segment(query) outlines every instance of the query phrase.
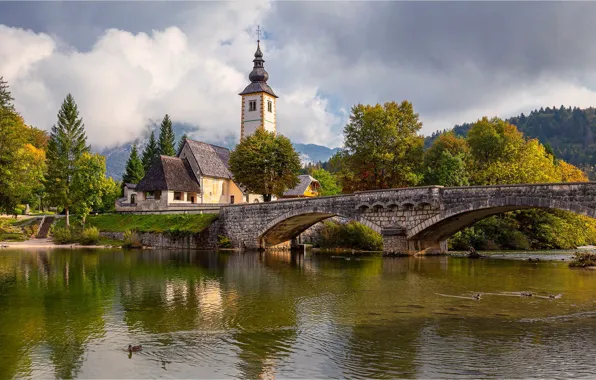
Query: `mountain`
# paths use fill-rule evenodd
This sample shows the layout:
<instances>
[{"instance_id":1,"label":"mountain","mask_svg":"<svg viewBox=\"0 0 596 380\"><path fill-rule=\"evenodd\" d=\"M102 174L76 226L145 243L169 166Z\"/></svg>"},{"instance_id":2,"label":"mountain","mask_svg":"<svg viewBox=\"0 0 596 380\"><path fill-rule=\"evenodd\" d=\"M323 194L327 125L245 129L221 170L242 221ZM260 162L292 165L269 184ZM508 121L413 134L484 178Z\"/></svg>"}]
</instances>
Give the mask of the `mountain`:
<instances>
[{"instance_id":1,"label":"mountain","mask_svg":"<svg viewBox=\"0 0 596 380\"><path fill-rule=\"evenodd\" d=\"M106 167L107 175L112 177L117 180L121 179L132 147L132 143L128 143L117 147L105 149L98 152L106 157ZM309 144L293 143L294 148L299 154L303 164L329 161L327 160L339 150L339 148L332 149L324 146L313 144ZM184 134L197 129L188 126L174 123L173 127L177 140ZM145 136L137 141L138 147L141 153L149 139L150 129ZM226 144L215 144L224 146L230 149L234 148L235 144L228 143ZM159 130L156 130L156 139Z\"/></svg>"},{"instance_id":2,"label":"mountain","mask_svg":"<svg viewBox=\"0 0 596 380\"><path fill-rule=\"evenodd\" d=\"M596 162L596 108L581 109L562 106L558 108L554 107L541 108L537 110L531 111L529 115L523 114L507 119L508 122L514 125L529 138L536 138L543 144L552 147L555 156L581 168L592 176ZM470 123L455 126L452 130L456 135L465 136L471 127ZM425 147L430 146L436 137L446 131L434 133L425 139Z\"/></svg>"}]
</instances>

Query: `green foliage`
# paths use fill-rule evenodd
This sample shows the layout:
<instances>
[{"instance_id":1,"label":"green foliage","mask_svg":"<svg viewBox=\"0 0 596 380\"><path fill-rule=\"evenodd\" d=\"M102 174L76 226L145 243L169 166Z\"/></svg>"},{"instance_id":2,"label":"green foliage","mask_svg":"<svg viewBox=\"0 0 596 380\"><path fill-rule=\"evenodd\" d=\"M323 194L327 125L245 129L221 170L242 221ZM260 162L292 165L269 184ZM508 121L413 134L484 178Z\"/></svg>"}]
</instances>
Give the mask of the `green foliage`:
<instances>
[{"instance_id":1,"label":"green foliage","mask_svg":"<svg viewBox=\"0 0 596 380\"><path fill-rule=\"evenodd\" d=\"M158 155L172 156L176 156L175 143L175 136L174 134L171 120L167 114L166 114L161 124L160 129L159 139L158 146Z\"/></svg>"},{"instance_id":2,"label":"green foliage","mask_svg":"<svg viewBox=\"0 0 596 380\"><path fill-rule=\"evenodd\" d=\"M0 241L23 241L27 239L27 233L24 232L23 228L17 225L20 222L16 219L10 218L0 218Z\"/></svg>"},{"instance_id":3,"label":"green foliage","mask_svg":"<svg viewBox=\"0 0 596 380\"><path fill-rule=\"evenodd\" d=\"M218 235L218 242L217 244L218 248L230 248L232 247L231 242L229 238L223 235Z\"/></svg>"},{"instance_id":4,"label":"green foliage","mask_svg":"<svg viewBox=\"0 0 596 380\"><path fill-rule=\"evenodd\" d=\"M383 246L382 236L370 228L354 221L344 224L339 223L332 221L325 221L323 227L320 232L321 236L319 242L320 248L345 248L369 251L381 251Z\"/></svg>"},{"instance_id":5,"label":"green foliage","mask_svg":"<svg viewBox=\"0 0 596 380\"><path fill-rule=\"evenodd\" d=\"M180 231L186 234L196 234L201 232L212 224L217 218L218 214L154 214L142 215L120 214L102 214L88 216L87 225L96 227L103 232L125 232L128 230L132 230L140 232L166 233L172 231ZM57 226L62 227L64 222L61 218L56 223Z\"/></svg>"},{"instance_id":6,"label":"green foliage","mask_svg":"<svg viewBox=\"0 0 596 380\"><path fill-rule=\"evenodd\" d=\"M126 164L126 168L122 180L122 184L128 183L137 184L141 181L145 174L143 163L139 157L136 142L132 147L130 155Z\"/></svg>"},{"instance_id":7,"label":"green foliage","mask_svg":"<svg viewBox=\"0 0 596 380\"><path fill-rule=\"evenodd\" d=\"M67 226L69 223L69 211L74 205L75 201L73 197L75 190L73 183L73 176L80 170L77 164L82 155L89 152L83 121L79 116L78 108L71 94L68 94L62 105L58 115L58 121L57 125L53 126L48 144L47 159L46 187L50 200L53 204L66 210Z\"/></svg>"},{"instance_id":8,"label":"green foliage","mask_svg":"<svg viewBox=\"0 0 596 380\"><path fill-rule=\"evenodd\" d=\"M41 180L45 169L45 132L26 125L22 117L16 113L12 104L12 98L8 89L8 85L0 77L0 212L13 213L16 206L19 202L27 200L42 190Z\"/></svg>"},{"instance_id":9,"label":"green foliage","mask_svg":"<svg viewBox=\"0 0 596 380\"><path fill-rule=\"evenodd\" d=\"M576 252L572 261L569 265L571 267L579 267L583 268L592 267L596 267L596 254L588 252Z\"/></svg>"},{"instance_id":10,"label":"green foliage","mask_svg":"<svg viewBox=\"0 0 596 380\"><path fill-rule=\"evenodd\" d=\"M283 136L257 128L256 132L243 139L230 154L229 165L235 181L245 187L250 193L263 194L265 201L269 201L272 195L280 196L287 190L293 188L299 183L298 174L301 167L300 160L289 139Z\"/></svg>"},{"instance_id":11,"label":"green foliage","mask_svg":"<svg viewBox=\"0 0 596 380\"><path fill-rule=\"evenodd\" d=\"M86 245L97 245L100 241L100 234L99 230L95 227L91 227L84 229L84 230L81 234L79 241L81 244Z\"/></svg>"},{"instance_id":12,"label":"green foliage","mask_svg":"<svg viewBox=\"0 0 596 380\"><path fill-rule=\"evenodd\" d=\"M337 178L332 174L322 168L317 168L319 169L315 169L311 172L311 176L318 180L321 185L320 195L325 196L336 195L341 193L341 188L338 183Z\"/></svg>"},{"instance_id":13,"label":"green foliage","mask_svg":"<svg viewBox=\"0 0 596 380\"><path fill-rule=\"evenodd\" d=\"M122 188L121 183L116 181L113 178L109 177L103 181L103 188L102 192L101 205L98 209L98 211L104 213L113 212L115 209L115 201L122 196L123 189Z\"/></svg>"},{"instance_id":14,"label":"green foliage","mask_svg":"<svg viewBox=\"0 0 596 380\"><path fill-rule=\"evenodd\" d=\"M128 230L124 232L124 241L122 245L123 248L128 249L138 249L143 248L143 243L142 245L141 239L139 235L136 231L130 230Z\"/></svg>"},{"instance_id":15,"label":"green foliage","mask_svg":"<svg viewBox=\"0 0 596 380\"><path fill-rule=\"evenodd\" d=\"M56 244L68 244L75 243L77 240L76 234L74 232L70 227L55 227L52 232L52 241Z\"/></svg>"},{"instance_id":16,"label":"green foliage","mask_svg":"<svg viewBox=\"0 0 596 380\"><path fill-rule=\"evenodd\" d=\"M470 147L465 139L458 137L451 133L447 133L440 136L435 140L433 144L424 154L424 184L429 185L456 186L464 186L469 185L469 181L470 151Z\"/></svg>"},{"instance_id":17,"label":"green foliage","mask_svg":"<svg viewBox=\"0 0 596 380\"><path fill-rule=\"evenodd\" d=\"M145 174L149 169L152 163L156 160L159 155L159 148L153 131L152 130L149 140L148 144L146 145L142 155L142 162Z\"/></svg>"},{"instance_id":18,"label":"green foliage","mask_svg":"<svg viewBox=\"0 0 596 380\"><path fill-rule=\"evenodd\" d=\"M395 102L388 102L383 105L378 104L374 106L360 104L353 107L349 122L344 129L344 151L335 157L335 164L343 168L340 174L344 191L351 192L361 190L383 189L416 185L421 182L420 165L422 161L423 149L423 139L418 133L422 125L410 102L405 101L399 104Z\"/></svg>"}]
</instances>

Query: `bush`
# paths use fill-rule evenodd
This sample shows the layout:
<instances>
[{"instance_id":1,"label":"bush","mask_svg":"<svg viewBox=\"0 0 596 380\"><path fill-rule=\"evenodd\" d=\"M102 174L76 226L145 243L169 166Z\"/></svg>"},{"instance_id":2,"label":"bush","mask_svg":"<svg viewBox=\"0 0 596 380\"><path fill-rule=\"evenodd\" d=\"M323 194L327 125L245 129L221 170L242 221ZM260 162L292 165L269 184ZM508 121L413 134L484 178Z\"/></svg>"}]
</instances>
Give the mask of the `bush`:
<instances>
[{"instance_id":1,"label":"bush","mask_svg":"<svg viewBox=\"0 0 596 380\"><path fill-rule=\"evenodd\" d=\"M59 227L54 229L52 233L52 239L54 243L59 244L67 244L76 242L76 234L69 228L61 228Z\"/></svg>"},{"instance_id":2,"label":"bush","mask_svg":"<svg viewBox=\"0 0 596 380\"><path fill-rule=\"evenodd\" d=\"M95 227L89 227L84 230L81 235L80 239L80 243L84 245L96 245L98 244L100 239L100 235L99 230Z\"/></svg>"},{"instance_id":3,"label":"bush","mask_svg":"<svg viewBox=\"0 0 596 380\"><path fill-rule=\"evenodd\" d=\"M382 236L370 228L354 221L344 224L331 221L326 221L321 231L321 236L319 244L321 248L347 248L371 251L378 251L382 250L383 244Z\"/></svg>"},{"instance_id":4,"label":"bush","mask_svg":"<svg viewBox=\"0 0 596 380\"><path fill-rule=\"evenodd\" d=\"M231 242L229 238L223 235L218 235L218 241L217 246L220 248L230 248L232 247Z\"/></svg>"},{"instance_id":5,"label":"bush","mask_svg":"<svg viewBox=\"0 0 596 380\"><path fill-rule=\"evenodd\" d=\"M596 267L596 253L582 252L576 252L572 262L568 265L571 267L580 267L584 268L589 267Z\"/></svg>"},{"instance_id":6,"label":"bush","mask_svg":"<svg viewBox=\"0 0 596 380\"><path fill-rule=\"evenodd\" d=\"M139 235L136 231L128 230L124 233L124 242L122 246L123 248L127 249L142 248L143 246Z\"/></svg>"}]
</instances>

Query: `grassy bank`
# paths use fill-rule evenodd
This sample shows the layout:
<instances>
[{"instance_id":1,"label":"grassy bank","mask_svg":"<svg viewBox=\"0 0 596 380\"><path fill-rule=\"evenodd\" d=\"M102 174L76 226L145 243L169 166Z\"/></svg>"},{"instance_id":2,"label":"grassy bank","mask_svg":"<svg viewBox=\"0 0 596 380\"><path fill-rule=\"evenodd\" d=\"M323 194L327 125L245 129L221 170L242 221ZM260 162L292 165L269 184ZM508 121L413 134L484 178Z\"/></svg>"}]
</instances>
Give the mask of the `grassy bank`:
<instances>
[{"instance_id":1,"label":"grassy bank","mask_svg":"<svg viewBox=\"0 0 596 380\"><path fill-rule=\"evenodd\" d=\"M13 242L24 241L36 232L39 222L36 218L19 219L15 219L11 217L2 217L0 220L0 241L7 242Z\"/></svg>"},{"instance_id":2,"label":"grassy bank","mask_svg":"<svg viewBox=\"0 0 596 380\"><path fill-rule=\"evenodd\" d=\"M124 232L131 230L140 232L194 234L201 232L212 224L218 216L217 214L171 214L167 215L159 214L135 215L129 214L103 214L88 217L86 227L95 227L102 232ZM55 228L64 228L65 224L64 218L60 218L56 223ZM71 225L80 225L80 218L76 217L71 217Z\"/></svg>"}]
</instances>

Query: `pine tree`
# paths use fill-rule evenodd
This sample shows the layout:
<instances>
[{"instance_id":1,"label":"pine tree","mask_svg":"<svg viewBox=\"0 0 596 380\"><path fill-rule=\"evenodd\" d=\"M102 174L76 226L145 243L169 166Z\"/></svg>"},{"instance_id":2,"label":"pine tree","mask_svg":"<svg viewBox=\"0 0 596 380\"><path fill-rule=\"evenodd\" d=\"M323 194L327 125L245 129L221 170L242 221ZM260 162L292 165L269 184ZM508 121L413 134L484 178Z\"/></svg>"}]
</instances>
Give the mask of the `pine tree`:
<instances>
[{"instance_id":1,"label":"pine tree","mask_svg":"<svg viewBox=\"0 0 596 380\"><path fill-rule=\"evenodd\" d=\"M148 171L151 165L158 156L159 154L159 149L153 130L150 136L149 141L144 150L142 156L142 161L144 172Z\"/></svg>"},{"instance_id":2,"label":"pine tree","mask_svg":"<svg viewBox=\"0 0 596 380\"><path fill-rule=\"evenodd\" d=\"M15 111L14 106L11 102L15 99L11 97L11 92L9 91L9 87L7 82L3 80L3 77L0 77L0 108L1 110L5 110L13 112Z\"/></svg>"},{"instance_id":3,"label":"pine tree","mask_svg":"<svg viewBox=\"0 0 596 380\"><path fill-rule=\"evenodd\" d=\"M73 197L72 178L74 174L78 169L77 162L85 152L89 152L90 147L86 144L87 140L82 119L80 118L77 106L71 94L68 94L62 105L58 115L58 123L52 127L50 138L47 150L47 164L46 187L50 200L57 206L65 208L66 214L66 225L69 226L69 212L73 206Z\"/></svg>"},{"instance_id":4,"label":"pine tree","mask_svg":"<svg viewBox=\"0 0 596 380\"><path fill-rule=\"evenodd\" d=\"M137 145L133 144L131 152L128 160L126 166L125 174L123 176L123 184L127 183L138 184L144 176L145 172L143 166L143 164L138 154Z\"/></svg>"},{"instance_id":5,"label":"pine tree","mask_svg":"<svg viewBox=\"0 0 596 380\"><path fill-rule=\"evenodd\" d=\"M159 154L167 156L176 156L175 143L175 138L172 126L171 118L166 114L162 122L160 127L159 142Z\"/></svg>"},{"instance_id":6,"label":"pine tree","mask_svg":"<svg viewBox=\"0 0 596 380\"><path fill-rule=\"evenodd\" d=\"M180 140L178 144L177 154L180 155L181 152L187 139L188 138L186 133L184 133Z\"/></svg>"}]
</instances>

